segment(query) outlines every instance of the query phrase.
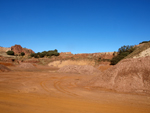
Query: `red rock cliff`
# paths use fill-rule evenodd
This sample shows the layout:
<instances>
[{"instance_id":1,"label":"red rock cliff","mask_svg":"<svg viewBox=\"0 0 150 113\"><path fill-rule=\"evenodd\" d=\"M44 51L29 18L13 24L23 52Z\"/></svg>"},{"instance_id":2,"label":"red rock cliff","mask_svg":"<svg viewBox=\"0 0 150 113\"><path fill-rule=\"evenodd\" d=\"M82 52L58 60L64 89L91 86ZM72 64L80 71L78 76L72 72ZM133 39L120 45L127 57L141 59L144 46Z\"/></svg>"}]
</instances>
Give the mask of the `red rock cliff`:
<instances>
[{"instance_id":1,"label":"red rock cliff","mask_svg":"<svg viewBox=\"0 0 150 113\"><path fill-rule=\"evenodd\" d=\"M22 53L20 52L24 52L26 56L27 55L31 55L29 54L34 53L34 51L30 49L20 47L22 46L20 45L14 45L16 46L11 46L11 50L14 51L15 55L18 54L18 55Z\"/></svg>"}]
</instances>

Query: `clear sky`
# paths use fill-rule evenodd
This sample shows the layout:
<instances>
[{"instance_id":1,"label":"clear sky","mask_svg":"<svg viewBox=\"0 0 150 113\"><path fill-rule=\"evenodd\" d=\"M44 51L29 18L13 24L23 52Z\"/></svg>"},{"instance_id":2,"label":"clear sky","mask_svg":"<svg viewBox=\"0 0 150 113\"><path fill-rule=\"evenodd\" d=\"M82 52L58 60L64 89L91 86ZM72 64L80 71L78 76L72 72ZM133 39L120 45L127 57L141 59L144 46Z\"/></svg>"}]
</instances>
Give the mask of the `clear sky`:
<instances>
[{"instance_id":1,"label":"clear sky","mask_svg":"<svg viewBox=\"0 0 150 113\"><path fill-rule=\"evenodd\" d=\"M29 48L36 52L39 52L57 49L60 52L85 53L104 52L110 52L117 51L121 46L126 45L134 45L140 42L150 40L150 0L0 0L0 46L5 47L9 47L19 43L23 47Z\"/></svg>"}]
</instances>

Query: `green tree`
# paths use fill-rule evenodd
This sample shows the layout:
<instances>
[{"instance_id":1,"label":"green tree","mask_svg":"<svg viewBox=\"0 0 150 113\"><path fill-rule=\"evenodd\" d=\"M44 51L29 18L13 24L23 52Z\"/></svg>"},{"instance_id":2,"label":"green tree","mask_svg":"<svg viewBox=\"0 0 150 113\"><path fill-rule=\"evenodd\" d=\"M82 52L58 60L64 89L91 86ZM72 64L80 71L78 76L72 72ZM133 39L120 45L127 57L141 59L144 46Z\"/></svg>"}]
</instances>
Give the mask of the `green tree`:
<instances>
[{"instance_id":1,"label":"green tree","mask_svg":"<svg viewBox=\"0 0 150 113\"><path fill-rule=\"evenodd\" d=\"M122 46L122 47L118 49L118 53L120 54L126 52L132 53L134 50L135 49L134 46L128 46L130 45L124 46L126 45Z\"/></svg>"},{"instance_id":2,"label":"green tree","mask_svg":"<svg viewBox=\"0 0 150 113\"><path fill-rule=\"evenodd\" d=\"M41 58L42 58L47 54L41 53L40 53L39 56Z\"/></svg>"},{"instance_id":3,"label":"green tree","mask_svg":"<svg viewBox=\"0 0 150 113\"><path fill-rule=\"evenodd\" d=\"M23 52L21 52L21 56L24 56L26 54Z\"/></svg>"},{"instance_id":4,"label":"green tree","mask_svg":"<svg viewBox=\"0 0 150 113\"><path fill-rule=\"evenodd\" d=\"M111 59L111 65L115 65L116 64L121 60L127 56L135 50L135 47L133 46L128 46L130 45L126 46L123 46L118 49L118 54Z\"/></svg>"},{"instance_id":5,"label":"green tree","mask_svg":"<svg viewBox=\"0 0 150 113\"><path fill-rule=\"evenodd\" d=\"M33 57L34 57L35 53L31 53L30 56Z\"/></svg>"},{"instance_id":6,"label":"green tree","mask_svg":"<svg viewBox=\"0 0 150 113\"><path fill-rule=\"evenodd\" d=\"M56 49L54 50L45 51L41 52L35 53L30 54L31 57L39 58L43 58L45 56L50 56L48 57L55 56L59 56L58 50Z\"/></svg>"}]
</instances>

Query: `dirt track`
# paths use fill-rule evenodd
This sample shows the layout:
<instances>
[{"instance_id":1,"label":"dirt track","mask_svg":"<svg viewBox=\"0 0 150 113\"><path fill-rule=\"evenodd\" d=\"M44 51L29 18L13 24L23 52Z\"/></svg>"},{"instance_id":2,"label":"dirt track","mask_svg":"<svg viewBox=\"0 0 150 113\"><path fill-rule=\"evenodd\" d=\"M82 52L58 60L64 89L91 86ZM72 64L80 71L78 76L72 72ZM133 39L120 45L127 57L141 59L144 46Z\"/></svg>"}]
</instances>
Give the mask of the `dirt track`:
<instances>
[{"instance_id":1,"label":"dirt track","mask_svg":"<svg viewBox=\"0 0 150 113\"><path fill-rule=\"evenodd\" d=\"M93 89L86 87L81 86L82 82L92 78L93 77L88 75L72 74L68 74L58 73L53 70L47 69L43 70L37 69L32 70L22 70L18 71L4 72L0 73L0 113L150 113L150 96L138 95L128 94L124 94L113 92L108 91L104 89Z\"/></svg>"}]
</instances>

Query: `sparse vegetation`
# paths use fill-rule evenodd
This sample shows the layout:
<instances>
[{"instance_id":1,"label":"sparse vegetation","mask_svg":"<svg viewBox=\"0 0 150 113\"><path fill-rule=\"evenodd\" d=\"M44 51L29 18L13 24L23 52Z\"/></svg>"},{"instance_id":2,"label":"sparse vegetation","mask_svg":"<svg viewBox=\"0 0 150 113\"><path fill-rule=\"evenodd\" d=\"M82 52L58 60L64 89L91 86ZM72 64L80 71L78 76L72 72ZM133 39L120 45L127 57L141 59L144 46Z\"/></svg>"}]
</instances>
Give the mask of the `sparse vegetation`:
<instances>
[{"instance_id":1,"label":"sparse vegetation","mask_svg":"<svg viewBox=\"0 0 150 113\"><path fill-rule=\"evenodd\" d=\"M98 62L102 62L100 61L106 62L110 62L112 60L108 59L104 59L104 57L102 60L101 56L98 60Z\"/></svg>"},{"instance_id":2,"label":"sparse vegetation","mask_svg":"<svg viewBox=\"0 0 150 113\"><path fill-rule=\"evenodd\" d=\"M39 58L38 54L34 53L33 56L35 58Z\"/></svg>"},{"instance_id":3,"label":"sparse vegetation","mask_svg":"<svg viewBox=\"0 0 150 113\"><path fill-rule=\"evenodd\" d=\"M138 44L146 43L150 42L150 41L144 41Z\"/></svg>"},{"instance_id":4,"label":"sparse vegetation","mask_svg":"<svg viewBox=\"0 0 150 113\"><path fill-rule=\"evenodd\" d=\"M9 55L14 55L14 52L9 50L9 51L6 52L8 56Z\"/></svg>"},{"instance_id":5,"label":"sparse vegetation","mask_svg":"<svg viewBox=\"0 0 150 113\"><path fill-rule=\"evenodd\" d=\"M116 56L112 58L111 63L111 65L115 65L116 64L121 60L127 56L135 50L135 47L133 46L128 46L130 45L126 46L122 46L122 47L118 49L118 55L116 55Z\"/></svg>"},{"instance_id":6,"label":"sparse vegetation","mask_svg":"<svg viewBox=\"0 0 150 113\"><path fill-rule=\"evenodd\" d=\"M53 50L52 50L40 52L36 53L33 53L29 56L36 58L42 58L46 56L50 57L53 56L59 56L59 54L57 50L57 49Z\"/></svg>"},{"instance_id":7,"label":"sparse vegetation","mask_svg":"<svg viewBox=\"0 0 150 113\"><path fill-rule=\"evenodd\" d=\"M34 57L35 53L31 53L30 56L33 57Z\"/></svg>"}]
</instances>

